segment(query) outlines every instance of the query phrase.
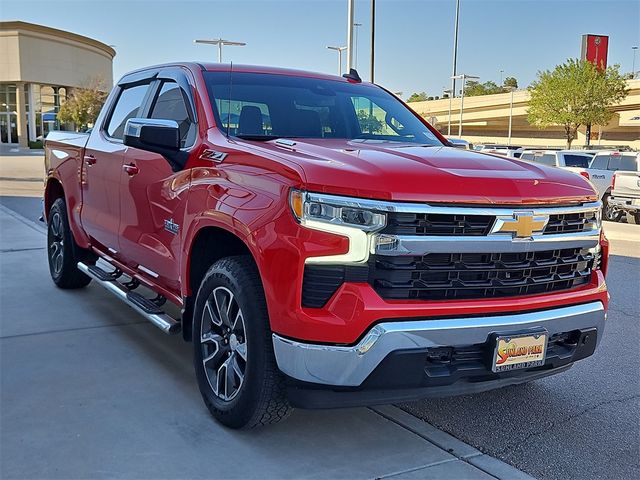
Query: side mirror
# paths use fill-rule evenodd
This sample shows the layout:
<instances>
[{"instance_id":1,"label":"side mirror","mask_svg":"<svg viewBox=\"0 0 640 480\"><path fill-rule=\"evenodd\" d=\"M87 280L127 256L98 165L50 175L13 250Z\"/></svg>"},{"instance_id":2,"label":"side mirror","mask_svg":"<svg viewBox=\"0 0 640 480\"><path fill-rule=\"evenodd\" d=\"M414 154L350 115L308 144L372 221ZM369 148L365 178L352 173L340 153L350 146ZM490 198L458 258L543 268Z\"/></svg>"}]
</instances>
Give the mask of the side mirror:
<instances>
[{"instance_id":1,"label":"side mirror","mask_svg":"<svg viewBox=\"0 0 640 480\"><path fill-rule=\"evenodd\" d=\"M187 154L180 150L180 130L177 122L173 120L141 118L132 118L126 121L124 132L123 143L128 146L147 151L158 153L164 156L171 165L174 171L176 171L183 167Z\"/></svg>"}]
</instances>

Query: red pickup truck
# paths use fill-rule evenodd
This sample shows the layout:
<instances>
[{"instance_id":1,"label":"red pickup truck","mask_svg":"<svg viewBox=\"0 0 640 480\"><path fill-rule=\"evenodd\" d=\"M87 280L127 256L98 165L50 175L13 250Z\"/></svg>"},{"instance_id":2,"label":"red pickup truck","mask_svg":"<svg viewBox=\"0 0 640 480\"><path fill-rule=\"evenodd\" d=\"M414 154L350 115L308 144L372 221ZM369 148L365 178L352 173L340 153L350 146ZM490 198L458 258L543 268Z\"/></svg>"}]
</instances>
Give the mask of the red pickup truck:
<instances>
[{"instance_id":1,"label":"red pickup truck","mask_svg":"<svg viewBox=\"0 0 640 480\"><path fill-rule=\"evenodd\" d=\"M601 231L601 205L590 183L576 174L522 161L452 148L435 129L384 88L361 81L355 70L342 77L300 71L237 65L182 63L145 68L125 75L111 92L91 134L56 132L47 136L45 211L51 277L59 288L81 288L94 280L167 333L181 332L194 345L194 365L203 399L215 418L230 427L245 428L279 421L294 407L313 408L365 405L474 392L521 383L567 370L576 361L590 356L603 336L608 300L605 279L609 246Z\"/></svg>"}]
</instances>

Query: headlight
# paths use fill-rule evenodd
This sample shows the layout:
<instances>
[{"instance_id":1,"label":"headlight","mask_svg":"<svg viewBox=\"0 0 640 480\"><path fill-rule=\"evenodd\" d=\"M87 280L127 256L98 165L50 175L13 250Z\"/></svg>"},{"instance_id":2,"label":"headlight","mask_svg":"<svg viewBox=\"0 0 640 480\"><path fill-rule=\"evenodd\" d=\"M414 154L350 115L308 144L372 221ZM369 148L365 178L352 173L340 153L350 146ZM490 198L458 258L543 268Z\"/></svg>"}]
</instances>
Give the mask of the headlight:
<instances>
[{"instance_id":1,"label":"headlight","mask_svg":"<svg viewBox=\"0 0 640 480\"><path fill-rule=\"evenodd\" d=\"M307 257L304 263L323 264L331 264L366 263L374 246L375 232L383 229L386 224L386 214L375 211L366 206L367 201L348 197L312 193L296 190L292 190L290 194L290 206L293 214L303 227L349 238L349 248L346 253L323 256Z\"/></svg>"},{"instance_id":2,"label":"headlight","mask_svg":"<svg viewBox=\"0 0 640 480\"><path fill-rule=\"evenodd\" d=\"M308 222L320 222L338 226L351 227L367 232L374 232L382 229L386 224L386 215L358 206L358 200L353 198L304 192L297 190L292 190L290 196L290 203L292 211L296 218L304 225Z\"/></svg>"}]
</instances>

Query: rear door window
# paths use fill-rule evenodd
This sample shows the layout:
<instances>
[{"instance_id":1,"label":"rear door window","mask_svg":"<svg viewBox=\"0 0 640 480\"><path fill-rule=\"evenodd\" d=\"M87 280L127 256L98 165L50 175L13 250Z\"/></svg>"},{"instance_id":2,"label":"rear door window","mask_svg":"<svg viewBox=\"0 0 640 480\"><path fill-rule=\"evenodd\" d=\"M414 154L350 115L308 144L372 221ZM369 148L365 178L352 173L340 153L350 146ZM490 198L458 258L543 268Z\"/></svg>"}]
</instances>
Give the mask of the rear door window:
<instances>
[{"instance_id":1,"label":"rear door window","mask_svg":"<svg viewBox=\"0 0 640 480\"><path fill-rule=\"evenodd\" d=\"M138 116L143 102L149 86L148 84L144 84L126 88L121 91L111 116L106 130L108 135L113 138L119 139L123 139L124 128L127 120Z\"/></svg>"},{"instance_id":2,"label":"rear door window","mask_svg":"<svg viewBox=\"0 0 640 480\"><path fill-rule=\"evenodd\" d=\"M539 163L546 165L552 166L556 166L556 155L554 154L535 154L534 157L534 162Z\"/></svg>"},{"instance_id":3,"label":"rear door window","mask_svg":"<svg viewBox=\"0 0 640 480\"><path fill-rule=\"evenodd\" d=\"M563 155L566 167L572 167L587 168L589 164L591 157L585 155L567 154Z\"/></svg>"},{"instance_id":4,"label":"rear door window","mask_svg":"<svg viewBox=\"0 0 640 480\"><path fill-rule=\"evenodd\" d=\"M591 169L607 170L608 166L609 158L609 154L597 154L594 158L590 166Z\"/></svg>"}]
</instances>

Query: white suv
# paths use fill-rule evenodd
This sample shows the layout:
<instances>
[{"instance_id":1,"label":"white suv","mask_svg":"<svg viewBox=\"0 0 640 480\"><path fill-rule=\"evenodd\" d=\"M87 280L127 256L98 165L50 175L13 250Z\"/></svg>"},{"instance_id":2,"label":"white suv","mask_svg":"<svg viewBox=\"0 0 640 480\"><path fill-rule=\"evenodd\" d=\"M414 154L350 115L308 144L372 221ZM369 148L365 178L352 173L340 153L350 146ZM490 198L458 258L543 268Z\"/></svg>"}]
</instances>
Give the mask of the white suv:
<instances>
[{"instance_id":1,"label":"white suv","mask_svg":"<svg viewBox=\"0 0 640 480\"><path fill-rule=\"evenodd\" d=\"M587 171L589 178L596 188L603 202L603 216L606 220L617 221L622 217L623 211L609 204L614 173L618 171L638 172L640 154L635 152L605 151L597 153L593 158Z\"/></svg>"},{"instance_id":2,"label":"white suv","mask_svg":"<svg viewBox=\"0 0 640 480\"><path fill-rule=\"evenodd\" d=\"M524 150L520 156L520 159L552 166L569 169L578 173L580 169L584 169L588 168L589 164L593 157L589 154L573 150Z\"/></svg>"}]
</instances>

